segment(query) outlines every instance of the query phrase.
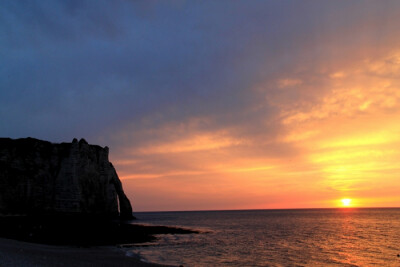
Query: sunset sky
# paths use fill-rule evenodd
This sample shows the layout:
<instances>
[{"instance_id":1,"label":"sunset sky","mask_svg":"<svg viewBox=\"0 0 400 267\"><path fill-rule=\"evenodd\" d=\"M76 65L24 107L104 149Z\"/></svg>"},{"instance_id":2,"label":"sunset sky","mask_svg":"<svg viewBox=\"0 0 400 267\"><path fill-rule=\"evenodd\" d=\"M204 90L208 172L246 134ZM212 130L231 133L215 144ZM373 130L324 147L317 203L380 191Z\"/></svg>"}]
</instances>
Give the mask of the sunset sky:
<instances>
[{"instance_id":1,"label":"sunset sky","mask_svg":"<svg viewBox=\"0 0 400 267\"><path fill-rule=\"evenodd\" d=\"M84 138L90 143L110 147L110 157L123 183L124 188L136 211L344 207L342 199L351 199L349 206L372 207L400 207L400 1L174 1L51 1L0 1L0 136L14 138L31 137L57 142L71 142L74 137Z\"/></svg>"}]
</instances>

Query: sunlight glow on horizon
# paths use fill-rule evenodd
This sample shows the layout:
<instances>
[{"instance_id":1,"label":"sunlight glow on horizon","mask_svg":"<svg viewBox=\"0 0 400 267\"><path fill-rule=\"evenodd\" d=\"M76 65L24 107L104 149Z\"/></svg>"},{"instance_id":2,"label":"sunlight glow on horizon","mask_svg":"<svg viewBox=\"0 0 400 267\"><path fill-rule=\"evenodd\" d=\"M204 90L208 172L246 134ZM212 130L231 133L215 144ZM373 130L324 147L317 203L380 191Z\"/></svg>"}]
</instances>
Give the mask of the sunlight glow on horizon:
<instances>
[{"instance_id":1,"label":"sunlight glow on horizon","mask_svg":"<svg viewBox=\"0 0 400 267\"><path fill-rule=\"evenodd\" d=\"M352 199L346 198L342 199L341 198L342 206L347 207L349 207L351 205Z\"/></svg>"},{"instance_id":2,"label":"sunlight glow on horizon","mask_svg":"<svg viewBox=\"0 0 400 267\"><path fill-rule=\"evenodd\" d=\"M232 129L224 129L217 132L207 132L199 131L197 125L189 122L190 127L182 131L183 138L154 143L149 146L135 148L134 153L138 157L156 157L164 160L166 164L151 168L154 172L150 173L148 168L143 169L141 162L132 161L133 165L122 165L121 177L135 179L136 183L147 183L144 179L154 178L152 183L164 188L166 194L174 194L178 191L186 199L181 201L203 202L205 206L209 202L200 200L210 198L217 202L222 201L214 207L224 209L228 203L235 203L237 198L250 200L240 204L230 204L229 208L293 208L371 206L393 202L400 204L400 198L392 197L389 201L385 195L385 188L391 188L393 183L397 186L397 163L400 159L400 153L394 144L400 144L400 126L395 122L400 120L400 113L393 112L400 102L400 95L396 91L393 83L388 87L383 78L372 79L350 70L345 70L328 78L332 80L337 88L325 94L320 102L306 110L283 111L282 123L285 135L273 140L266 141L255 137L237 136ZM277 81L282 90L295 87L309 86L305 80L287 79ZM260 146L266 149L271 145L286 147L290 153L279 155L264 155L263 149L256 153ZM351 199L341 199L339 204L334 204L328 199L335 199L344 194L355 194L364 200L355 202ZM347 90L353 82L350 76L357 77L357 89ZM369 195L377 185L378 180L380 189L373 195ZM186 183L184 177L192 182ZM171 161L175 167L170 168ZM174 126L166 126L169 130ZM385 175L385 179L381 179L381 175ZM356 67L361 68L362 64Z\"/></svg>"},{"instance_id":3,"label":"sunlight glow on horizon","mask_svg":"<svg viewBox=\"0 0 400 267\"><path fill-rule=\"evenodd\" d=\"M301 65L301 73L284 71L257 83L246 89L248 95L255 99L255 103L242 112L248 116L242 121L220 126L218 120L212 116L191 118L179 124L166 124L152 129L155 141L133 148L125 153L134 159L145 159L129 165L121 165L121 177L134 178L136 189L132 197L161 199L166 206L171 195L176 199L169 204L182 211L188 203L197 203L191 209L235 209L369 207L400 206L400 185L398 181L400 154L400 101L400 83L395 72L400 70L399 51L388 48L386 52L330 60ZM264 105L274 110L274 116L263 119ZM152 186L160 188L162 196L150 193ZM262 118L250 123L253 112ZM215 129L204 128L204 125L214 125ZM341 198L346 195L354 198Z\"/></svg>"}]
</instances>

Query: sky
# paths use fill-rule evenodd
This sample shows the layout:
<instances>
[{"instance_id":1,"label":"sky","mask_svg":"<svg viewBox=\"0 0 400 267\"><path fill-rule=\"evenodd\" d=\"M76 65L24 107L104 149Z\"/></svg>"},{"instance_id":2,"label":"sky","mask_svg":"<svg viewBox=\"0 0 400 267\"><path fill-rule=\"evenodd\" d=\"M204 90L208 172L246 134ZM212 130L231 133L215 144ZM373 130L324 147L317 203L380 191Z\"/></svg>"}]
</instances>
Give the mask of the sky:
<instances>
[{"instance_id":1,"label":"sky","mask_svg":"<svg viewBox=\"0 0 400 267\"><path fill-rule=\"evenodd\" d=\"M132 1L126 0L104 1L68 1L54 0L20 1L5 0L0 2L0 136L15 138L31 137L57 142L71 142L73 138L85 138L89 143L109 147L111 158L135 211L249 209L313 208L342 207L344 202L353 207L400 207L400 1L280 1L245 1L229 0L207 1Z\"/></svg>"}]
</instances>

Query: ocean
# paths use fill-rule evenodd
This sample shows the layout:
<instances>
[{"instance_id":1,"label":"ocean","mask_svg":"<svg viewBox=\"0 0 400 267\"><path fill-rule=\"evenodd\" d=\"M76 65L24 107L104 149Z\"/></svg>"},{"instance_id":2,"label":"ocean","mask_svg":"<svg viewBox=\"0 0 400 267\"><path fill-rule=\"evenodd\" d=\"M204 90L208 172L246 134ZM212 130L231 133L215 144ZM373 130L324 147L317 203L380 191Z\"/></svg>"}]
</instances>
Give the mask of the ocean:
<instances>
[{"instance_id":1,"label":"ocean","mask_svg":"<svg viewBox=\"0 0 400 267\"><path fill-rule=\"evenodd\" d=\"M201 234L179 235L160 235L156 242L130 248L129 253L149 262L173 265L194 266L400 266L400 208L345 208L341 209L268 210L212 211L170 212L142 212L134 214L139 220L134 223L143 224L175 226L200 230Z\"/></svg>"}]
</instances>

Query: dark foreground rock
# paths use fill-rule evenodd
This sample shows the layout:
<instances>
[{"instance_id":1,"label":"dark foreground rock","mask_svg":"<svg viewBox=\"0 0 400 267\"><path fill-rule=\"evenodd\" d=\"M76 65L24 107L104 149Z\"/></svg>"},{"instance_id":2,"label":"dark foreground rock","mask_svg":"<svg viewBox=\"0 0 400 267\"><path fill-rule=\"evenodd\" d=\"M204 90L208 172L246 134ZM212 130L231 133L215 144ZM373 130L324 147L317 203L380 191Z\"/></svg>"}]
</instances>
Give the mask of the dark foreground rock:
<instances>
[{"instance_id":1,"label":"dark foreground rock","mask_svg":"<svg viewBox=\"0 0 400 267\"><path fill-rule=\"evenodd\" d=\"M131 224L127 222L113 221L102 218L86 217L77 218L76 216L72 217L64 217L66 216L57 217L53 216L49 217L14 217L4 217L0 218L0 237L29 242L53 245L93 246L104 245L116 245L140 243L152 241L156 239L155 235L160 234L187 234L198 233L197 231L179 228L163 226L152 226L136 224Z\"/></svg>"},{"instance_id":2,"label":"dark foreground rock","mask_svg":"<svg viewBox=\"0 0 400 267\"><path fill-rule=\"evenodd\" d=\"M0 138L0 216L19 215L29 216L44 215L68 215L106 217L116 217L120 214L122 219L132 219L132 207L122 188L121 182L113 166L108 159L109 148L95 145L89 145L83 138L78 142L77 138L70 143L56 144L31 138L18 139Z\"/></svg>"}]
</instances>

